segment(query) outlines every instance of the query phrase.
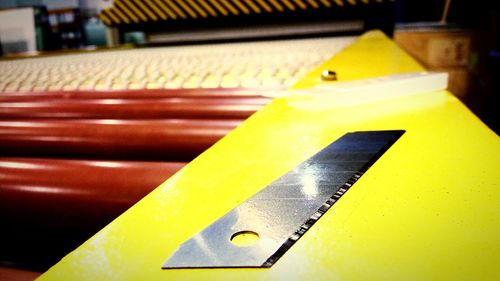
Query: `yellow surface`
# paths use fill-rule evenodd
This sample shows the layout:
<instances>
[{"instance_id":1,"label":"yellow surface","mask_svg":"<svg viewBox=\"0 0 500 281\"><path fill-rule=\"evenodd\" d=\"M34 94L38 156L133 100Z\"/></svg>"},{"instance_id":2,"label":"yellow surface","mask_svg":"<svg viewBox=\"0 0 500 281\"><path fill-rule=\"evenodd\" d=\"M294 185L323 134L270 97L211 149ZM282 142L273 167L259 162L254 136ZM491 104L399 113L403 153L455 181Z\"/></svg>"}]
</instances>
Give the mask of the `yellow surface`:
<instances>
[{"instance_id":1,"label":"yellow surface","mask_svg":"<svg viewBox=\"0 0 500 281\"><path fill-rule=\"evenodd\" d=\"M383 76L400 73L424 70L423 67L380 32L376 31L372 31L363 35L356 44L353 44L342 51L342 53L335 56L311 72L301 81L292 87L295 89L302 89L307 88L321 84L336 83L334 82L326 82L321 80L321 72L324 70L331 70L336 72L338 81L346 81Z\"/></svg>"},{"instance_id":2,"label":"yellow surface","mask_svg":"<svg viewBox=\"0 0 500 281\"><path fill-rule=\"evenodd\" d=\"M448 92L442 91L365 104L354 103L343 107L335 106L335 97L294 96L275 100L236 129L43 275L42 280L337 280L500 280L500 139ZM161 266L179 245L277 178L347 132L363 130L388 130L403 129L407 131L329 211L270 269L228 269L162 270ZM419 66L378 32L363 37L346 51L334 58L338 73L349 73L349 79L371 77L380 69L380 75L406 70L420 70ZM378 58L351 66L375 40L377 47L371 50L371 55ZM394 55L400 62L389 60Z\"/></svg>"}]
</instances>

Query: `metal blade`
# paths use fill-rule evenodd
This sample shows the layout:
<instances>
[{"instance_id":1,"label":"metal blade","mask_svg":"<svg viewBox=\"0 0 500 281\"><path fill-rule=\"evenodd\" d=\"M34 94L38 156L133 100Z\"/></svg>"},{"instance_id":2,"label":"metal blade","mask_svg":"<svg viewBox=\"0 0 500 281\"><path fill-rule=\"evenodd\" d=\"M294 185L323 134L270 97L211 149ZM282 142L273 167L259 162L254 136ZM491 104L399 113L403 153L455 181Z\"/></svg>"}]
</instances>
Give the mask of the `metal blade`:
<instances>
[{"instance_id":1,"label":"metal blade","mask_svg":"<svg viewBox=\"0 0 500 281\"><path fill-rule=\"evenodd\" d=\"M177 250L163 265L163 269L190 268L270 267L362 176L362 175L405 131L373 131L348 133L290 171L247 200L181 245ZM234 236L242 233L252 233L258 235L258 241L250 246L237 246L231 240Z\"/></svg>"}]
</instances>

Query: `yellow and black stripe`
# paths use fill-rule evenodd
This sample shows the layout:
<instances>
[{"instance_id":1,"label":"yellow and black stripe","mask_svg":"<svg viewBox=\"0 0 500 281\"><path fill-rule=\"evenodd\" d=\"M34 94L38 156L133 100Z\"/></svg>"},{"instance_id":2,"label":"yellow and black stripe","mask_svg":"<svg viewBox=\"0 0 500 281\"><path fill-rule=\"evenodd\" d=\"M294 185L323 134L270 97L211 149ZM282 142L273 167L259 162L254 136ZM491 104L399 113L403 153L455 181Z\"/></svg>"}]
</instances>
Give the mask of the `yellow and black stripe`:
<instances>
[{"instance_id":1,"label":"yellow and black stripe","mask_svg":"<svg viewBox=\"0 0 500 281\"><path fill-rule=\"evenodd\" d=\"M394 2L394 0L114 0L112 7L102 10L99 16L106 25L115 25L135 23L143 23L169 20L206 18L210 17L248 15L266 13L277 13L311 9L310 10L351 6L372 4L373 3Z\"/></svg>"}]
</instances>

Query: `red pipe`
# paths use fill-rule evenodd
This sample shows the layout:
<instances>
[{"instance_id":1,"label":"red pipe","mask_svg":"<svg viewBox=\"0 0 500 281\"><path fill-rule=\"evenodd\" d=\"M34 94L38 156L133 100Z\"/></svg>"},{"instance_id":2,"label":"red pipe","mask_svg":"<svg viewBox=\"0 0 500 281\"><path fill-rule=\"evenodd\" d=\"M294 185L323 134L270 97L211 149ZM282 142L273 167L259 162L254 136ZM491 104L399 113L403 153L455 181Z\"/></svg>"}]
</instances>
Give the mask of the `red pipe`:
<instances>
[{"instance_id":1,"label":"red pipe","mask_svg":"<svg viewBox=\"0 0 500 281\"><path fill-rule=\"evenodd\" d=\"M156 162L57 160L53 159L11 158L2 157L0 161L0 224L3 228L0 232L0 262L40 271L44 271L97 232L184 166L186 163L172 162L168 163ZM18 276L11 271L6 276Z\"/></svg>"},{"instance_id":2,"label":"red pipe","mask_svg":"<svg viewBox=\"0 0 500 281\"><path fill-rule=\"evenodd\" d=\"M32 281L39 277L42 273L32 271L28 271L19 269L4 267L0 267L0 280L5 281Z\"/></svg>"},{"instance_id":3,"label":"red pipe","mask_svg":"<svg viewBox=\"0 0 500 281\"><path fill-rule=\"evenodd\" d=\"M130 100L137 99L170 99L191 102L200 102L212 100L221 101L225 101L239 103L255 103L255 101L263 103L273 99L270 97L255 95L205 95L199 94L201 93L191 95L165 94L158 94L146 92L142 94L116 93L113 92L109 93L92 93L94 92L83 94L80 93L76 94L65 94L64 92L58 93L46 92L48 93L36 93L0 94L0 102L21 102L34 101L57 100L70 100L115 99L126 99Z\"/></svg>"},{"instance_id":4,"label":"red pipe","mask_svg":"<svg viewBox=\"0 0 500 281\"><path fill-rule=\"evenodd\" d=\"M172 119L168 120L72 120L0 121L0 155L9 156L49 157L70 158L101 159L151 159L168 161L181 160L191 160L204 151L242 122L241 120L181 120Z\"/></svg>"},{"instance_id":5,"label":"red pipe","mask_svg":"<svg viewBox=\"0 0 500 281\"><path fill-rule=\"evenodd\" d=\"M262 97L272 96L277 92L283 92L284 88L260 89L227 89L220 88L216 89L163 89L121 90L99 91L55 91L33 92L11 92L1 93L0 97L0 101L17 101L52 98L83 99L114 98L138 98L142 99L147 98L191 97L215 98Z\"/></svg>"},{"instance_id":6,"label":"red pipe","mask_svg":"<svg viewBox=\"0 0 500 281\"><path fill-rule=\"evenodd\" d=\"M231 119L245 119L271 100L263 98L217 99L174 98L167 99L123 99L47 100L42 100L26 102L0 102L0 119L60 118L66 118L84 119L91 118L143 119L168 118L188 118Z\"/></svg>"},{"instance_id":7,"label":"red pipe","mask_svg":"<svg viewBox=\"0 0 500 281\"><path fill-rule=\"evenodd\" d=\"M53 159L18 158L0 157L0 213L4 214L9 213L13 216L36 216L43 220L53 216L79 218L97 218L102 217L113 218L127 209L183 167L187 163L177 162L169 162L105 161L67 160Z\"/></svg>"}]
</instances>

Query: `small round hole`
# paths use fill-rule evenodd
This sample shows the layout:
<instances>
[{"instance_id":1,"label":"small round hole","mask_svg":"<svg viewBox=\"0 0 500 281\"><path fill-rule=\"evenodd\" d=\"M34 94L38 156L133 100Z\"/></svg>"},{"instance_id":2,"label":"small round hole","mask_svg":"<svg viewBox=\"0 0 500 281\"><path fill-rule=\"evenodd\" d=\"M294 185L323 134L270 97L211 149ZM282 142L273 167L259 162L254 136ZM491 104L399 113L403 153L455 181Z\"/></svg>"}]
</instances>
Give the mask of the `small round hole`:
<instances>
[{"instance_id":1,"label":"small round hole","mask_svg":"<svg viewBox=\"0 0 500 281\"><path fill-rule=\"evenodd\" d=\"M259 235L255 232L251 231L242 231L234 233L229 240L235 245L239 247L245 247L252 246L257 243L260 239Z\"/></svg>"}]
</instances>

